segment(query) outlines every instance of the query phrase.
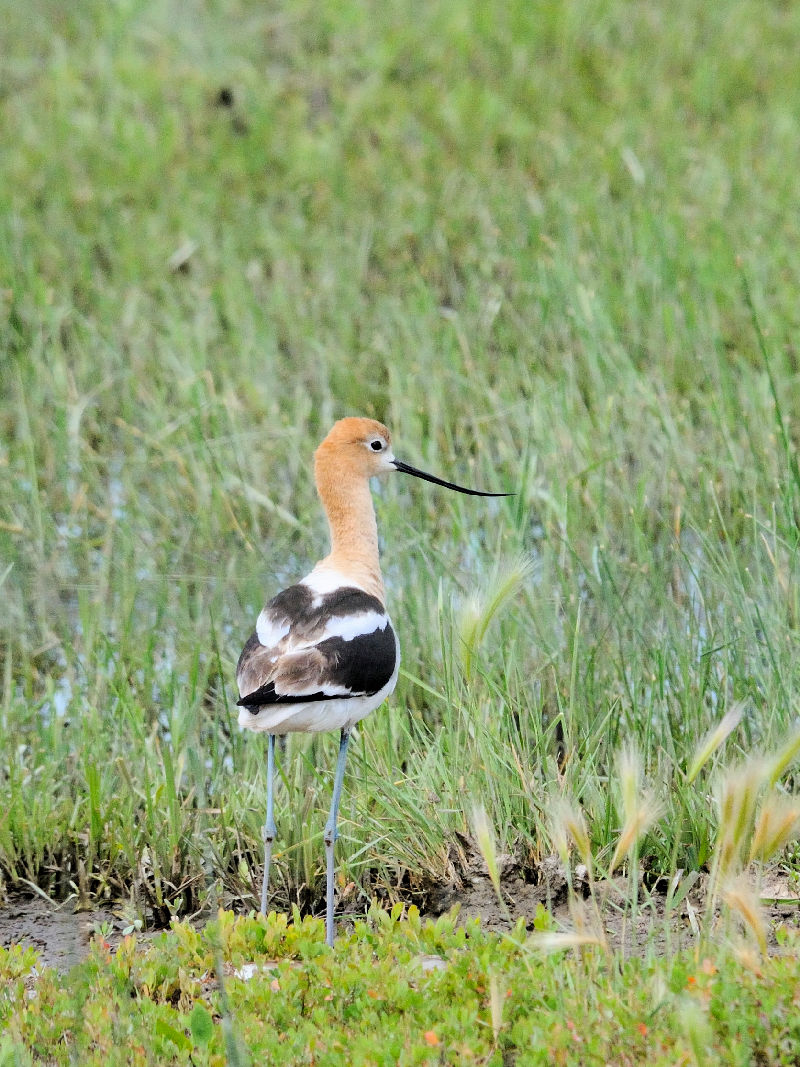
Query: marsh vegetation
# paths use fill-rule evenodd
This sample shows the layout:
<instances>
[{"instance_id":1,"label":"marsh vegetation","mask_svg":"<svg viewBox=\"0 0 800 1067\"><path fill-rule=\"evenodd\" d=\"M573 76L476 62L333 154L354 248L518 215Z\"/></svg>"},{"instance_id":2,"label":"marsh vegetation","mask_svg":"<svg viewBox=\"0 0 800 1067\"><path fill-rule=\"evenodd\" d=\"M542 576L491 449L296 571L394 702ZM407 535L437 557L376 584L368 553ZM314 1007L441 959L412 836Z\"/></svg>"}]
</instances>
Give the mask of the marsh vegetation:
<instances>
[{"instance_id":1,"label":"marsh vegetation","mask_svg":"<svg viewBox=\"0 0 800 1067\"><path fill-rule=\"evenodd\" d=\"M709 924L728 894L748 945L767 935L745 916L766 859L789 886L795 873L800 503L797 341L800 9L780 3L502 3L178 4L165 0L67 5L41 0L34 7L3 3L0 193L0 888L109 907L148 926L257 902L265 748L235 728L233 665L264 599L305 572L325 549L325 525L313 492L311 452L336 417L359 412L391 426L398 457L457 481L517 494L480 503L396 478L376 490L389 607L404 650L401 680L391 702L364 721L352 749L341 812L340 900L353 918L372 902L426 906L466 880L477 857L508 857L521 878L536 882L546 856L630 880L630 909L701 871L716 880ZM292 737L281 757L273 874L276 907L318 914L324 894L322 839L337 737Z\"/></svg>"}]
</instances>

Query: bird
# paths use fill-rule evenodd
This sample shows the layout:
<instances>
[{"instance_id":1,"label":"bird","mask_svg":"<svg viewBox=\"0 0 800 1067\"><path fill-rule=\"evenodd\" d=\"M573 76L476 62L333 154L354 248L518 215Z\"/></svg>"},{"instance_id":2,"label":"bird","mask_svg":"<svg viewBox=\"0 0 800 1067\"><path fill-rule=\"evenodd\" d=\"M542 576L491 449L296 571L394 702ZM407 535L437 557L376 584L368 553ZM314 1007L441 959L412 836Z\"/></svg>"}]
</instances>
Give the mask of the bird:
<instances>
[{"instance_id":1,"label":"bird","mask_svg":"<svg viewBox=\"0 0 800 1067\"><path fill-rule=\"evenodd\" d=\"M350 416L336 422L314 453L314 470L317 493L327 517L330 535L330 551L307 575L272 598L260 612L254 630L241 652L236 671L240 727L251 731L268 733L266 817L262 832L264 847L264 870L261 891L261 913L266 915L272 850L277 831L274 819L273 786L276 736L294 732L340 731L340 740L330 810L324 833L326 860L326 943L334 945L334 848L338 835L337 823L349 742L354 725L381 705L396 687L400 662L400 645L388 614L379 558L378 529L369 484L371 477L401 472L470 496L507 496L513 494L482 492L445 481L394 458L390 430L374 419Z\"/></svg>"}]
</instances>

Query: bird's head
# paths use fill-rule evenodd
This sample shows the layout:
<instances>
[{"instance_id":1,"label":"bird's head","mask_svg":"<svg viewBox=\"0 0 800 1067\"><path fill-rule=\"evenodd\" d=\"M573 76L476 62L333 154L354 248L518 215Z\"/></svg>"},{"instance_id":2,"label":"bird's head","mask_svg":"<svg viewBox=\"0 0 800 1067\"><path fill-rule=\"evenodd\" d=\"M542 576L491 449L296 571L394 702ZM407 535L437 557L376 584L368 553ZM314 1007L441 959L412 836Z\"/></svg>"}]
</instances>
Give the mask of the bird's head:
<instances>
[{"instance_id":1,"label":"bird's head","mask_svg":"<svg viewBox=\"0 0 800 1067\"><path fill-rule=\"evenodd\" d=\"M431 475L396 459L392 451L390 431L381 422L363 417L348 417L337 421L315 452L315 462L318 480L323 468L328 478L354 476L366 478L392 472L402 472L465 494L477 496L504 496L513 494L484 492L466 488Z\"/></svg>"}]
</instances>

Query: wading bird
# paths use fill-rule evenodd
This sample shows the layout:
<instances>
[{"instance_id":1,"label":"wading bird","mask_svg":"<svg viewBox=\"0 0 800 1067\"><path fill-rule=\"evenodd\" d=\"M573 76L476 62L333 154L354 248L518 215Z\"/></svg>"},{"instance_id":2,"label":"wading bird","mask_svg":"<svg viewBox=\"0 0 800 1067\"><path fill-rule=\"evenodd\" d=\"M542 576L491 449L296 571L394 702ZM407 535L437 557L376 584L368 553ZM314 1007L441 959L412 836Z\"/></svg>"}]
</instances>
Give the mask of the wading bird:
<instances>
[{"instance_id":1,"label":"wading bird","mask_svg":"<svg viewBox=\"0 0 800 1067\"><path fill-rule=\"evenodd\" d=\"M266 913L272 847L276 834L273 812L273 786L276 734L341 730L330 813L324 832L327 868L326 941L334 945L334 844L337 838L337 820L348 745L353 726L382 703L396 687L400 658L399 644L386 611L384 588L379 562L377 523L368 482L371 477L391 472L403 472L459 492L476 496L503 496L508 494L479 492L439 479L397 460L392 453L390 432L380 422L351 416L337 422L314 454L316 487L330 526L331 551L308 575L270 600L258 616L255 630L242 651L237 668L239 724L247 729L268 733L266 821L263 828L264 858L261 911Z\"/></svg>"}]
</instances>

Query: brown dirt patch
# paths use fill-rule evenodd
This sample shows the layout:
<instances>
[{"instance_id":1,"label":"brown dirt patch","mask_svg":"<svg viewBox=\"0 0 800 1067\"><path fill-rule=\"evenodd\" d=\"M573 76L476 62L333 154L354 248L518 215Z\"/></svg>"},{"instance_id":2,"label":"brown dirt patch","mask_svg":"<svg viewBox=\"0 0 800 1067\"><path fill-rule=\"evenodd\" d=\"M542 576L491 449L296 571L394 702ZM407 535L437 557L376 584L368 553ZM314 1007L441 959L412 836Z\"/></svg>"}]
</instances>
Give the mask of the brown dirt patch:
<instances>
[{"instance_id":1,"label":"brown dirt patch","mask_svg":"<svg viewBox=\"0 0 800 1067\"><path fill-rule=\"evenodd\" d=\"M597 908L588 893L586 882L578 877L574 884L576 892L570 896L564 873L555 857L543 860L533 878L523 876L510 858L502 865L501 887L504 904L500 903L485 868L477 861L460 885L431 890L422 918L435 918L459 904L459 922L478 918L485 930L500 932L510 929L521 917L530 931L539 905L551 912L558 928L596 934L600 928L612 947L635 955L649 946L659 952L674 952L693 943L694 927L704 907L706 878L702 875L683 903L667 916L664 895L656 888L650 891L640 890L640 905L635 923L623 905L629 889L625 878L601 883L596 888ZM120 942L127 922L107 908L75 911L75 900L56 906L38 897L18 898L0 906L0 944L6 948L18 943L36 948L44 965L65 972L86 957L91 941L103 924L104 938L113 950ZM780 925L800 929L800 896L795 885L781 872L772 872L762 883L764 913L769 923L771 952L779 948L774 932ZM151 938L157 931L137 932L139 941ZM347 926L347 915L338 920L340 928Z\"/></svg>"},{"instance_id":2,"label":"brown dirt patch","mask_svg":"<svg viewBox=\"0 0 800 1067\"><path fill-rule=\"evenodd\" d=\"M540 904L551 913L557 928L604 936L612 949L635 955L650 947L661 953L675 952L692 944L705 907L707 875L700 875L685 899L668 914L666 904L666 884L657 884L648 890L640 883L637 914L634 922L628 905L629 885L625 877L596 883L592 899L587 881L578 867L573 884L575 892L571 894L562 868L556 857L545 858L532 876L523 877L511 857L500 857L502 905L480 857L471 862L471 871L461 886L441 888L432 893L422 917L435 919L457 903L460 907L459 919L462 923L478 917L483 928L499 932L508 929L523 918L527 931L534 930L533 920ZM785 874L776 870L767 873L761 882L762 910L768 925L768 945L771 952L779 949L775 933L781 925L800 929L800 893L796 884Z\"/></svg>"},{"instance_id":3,"label":"brown dirt patch","mask_svg":"<svg viewBox=\"0 0 800 1067\"><path fill-rule=\"evenodd\" d=\"M42 964L64 973L86 957L92 938L103 924L109 929L106 939L113 949L121 940L125 924L108 909L100 908L76 911L74 899L58 906L38 897L27 897L13 900L0 907L0 944L7 949L15 944L33 947L39 952ZM153 936L139 933L138 938Z\"/></svg>"}]
</instances>

